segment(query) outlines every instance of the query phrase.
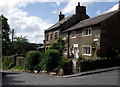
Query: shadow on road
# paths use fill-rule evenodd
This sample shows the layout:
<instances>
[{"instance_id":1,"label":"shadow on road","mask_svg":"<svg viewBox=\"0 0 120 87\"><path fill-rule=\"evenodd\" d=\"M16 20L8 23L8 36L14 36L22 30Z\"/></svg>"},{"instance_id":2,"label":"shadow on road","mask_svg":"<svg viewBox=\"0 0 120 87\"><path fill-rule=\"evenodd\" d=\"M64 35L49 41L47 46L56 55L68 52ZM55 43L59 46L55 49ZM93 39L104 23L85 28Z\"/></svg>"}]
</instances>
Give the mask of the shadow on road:
<instances>
[{"instance_id":1,"label":"shadow on road","mask_svg":"<svg viewBox=\"0 0 120 87\"><path fill-rule=\"evenodd\" d=\"M18 84L22 83L26 81L22 81L16 80L16 76L17 78L16 74L21 74L18 72L2 72L2 86L7 85L20 85Z\"/></svg>"}]
</instances>

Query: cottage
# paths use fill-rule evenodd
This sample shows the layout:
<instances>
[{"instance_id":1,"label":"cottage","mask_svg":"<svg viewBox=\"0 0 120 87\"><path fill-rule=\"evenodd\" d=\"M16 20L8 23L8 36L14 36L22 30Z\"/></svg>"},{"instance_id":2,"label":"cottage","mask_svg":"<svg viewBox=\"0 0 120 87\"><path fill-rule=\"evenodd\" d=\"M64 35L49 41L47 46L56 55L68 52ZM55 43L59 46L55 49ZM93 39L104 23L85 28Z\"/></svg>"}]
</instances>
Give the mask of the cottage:
<instances>
[{"instance_id":1,"label":"cottage","mask_svg":"<svg viewBox=\"0 0 120 87\"><path fill-rule=\"evenodd\" d=\"M67 52L68 58L72 52L73 53L75 58L79 58L77 57L81 55L84 56L84 57L89 59L92 58L97 58L96 53L97 50L101 48L105 49L109 47L113 47L118 46L120 45L120 34L119 36L120 30L120 10L117 10L115 11L103 14L93 18L89 18L85 20L81 21L77 24L62 32L63 36L66 37L67 41L70 41L66 43L67 48Z\"/></svg>"},{"instance_id":2,"label":"cottage","mask_svg":"<svg viewBox=\"0 0 120 87\"><path fill-rule=\"evenodd\" d=\"M44 42L45 48L46 50L49 46L51 44L61 35L64 30L66 30L79 22L88 18L90 17L86 14L86 7L82 6L81 7L79 2L77 7L76 5L76 10L75 14L74 14L71 16L65 18L65 15L61 13L63 12L60 12L59 17L59 21L55 24L46 30L45 31L45 39Z\"/></svg>"},{"instance_id":3,"label":"cottage","mask_svg":"<svg viewBox=\"0 0 120 87\"><path fill-rule=\"evenodd\" d=\"M62 37L65 42L65 49L63 52L64 56L69 57L67 58L73 57L73 69L73 73L76 73L76 62L78 61L74 60L75 59L76 59L80 56L82 56L87 59L97 59L98 57L97 53L99 49L104 50L105 50L109 48L114 48L120 46L120 1L119 4L119 9L114 11L105 13L96 17L90 18L86 13L86 7L82 6L81 7L79 2L77 7L76 5L76 14L73 15L68 17L64 18L64 16L60 11L59 20L59 21L51 27L49 29L45 30L45 48L49 47L49 45L53 43L59 36L63 36Z\"/></svg>"}]
</instances>

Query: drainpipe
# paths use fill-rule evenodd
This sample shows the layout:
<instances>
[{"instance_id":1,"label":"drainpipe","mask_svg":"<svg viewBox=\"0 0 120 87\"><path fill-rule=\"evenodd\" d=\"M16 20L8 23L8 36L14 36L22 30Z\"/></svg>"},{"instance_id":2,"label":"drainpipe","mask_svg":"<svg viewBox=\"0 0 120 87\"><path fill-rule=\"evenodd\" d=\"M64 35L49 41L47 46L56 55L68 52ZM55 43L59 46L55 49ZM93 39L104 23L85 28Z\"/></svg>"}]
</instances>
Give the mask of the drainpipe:
<instances>
[{"instance_id":1,"label":"drainpipe","mask_svg":"<svg viewBox=\"0 0 120 87\"><path fill-rule=\"evenodd\" d=\"M67 45L68 43L68 51L67 52L68 56L67 54L68 58L70 57L69 54L69 47L70 43L69 45L70 36L70 32L68 32L68 40Z\"/></svg>"}]
</instances>

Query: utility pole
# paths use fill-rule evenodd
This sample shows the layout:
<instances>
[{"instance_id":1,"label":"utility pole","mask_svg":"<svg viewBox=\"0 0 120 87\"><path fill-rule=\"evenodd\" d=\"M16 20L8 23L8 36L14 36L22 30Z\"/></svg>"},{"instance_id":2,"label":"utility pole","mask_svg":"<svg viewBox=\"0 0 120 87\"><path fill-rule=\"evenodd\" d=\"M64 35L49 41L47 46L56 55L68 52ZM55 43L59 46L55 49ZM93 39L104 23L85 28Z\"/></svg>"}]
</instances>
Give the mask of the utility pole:
<instances>
[{"instance_id":1,"label":"utility pole","mask_svg":"<svg viewBox=\"0 0 120 87\"><path fill-rule=\"evenodd\" d=\"M12 29L12 37L11 48L11 56L13 53L13 45L14 33L14 29Z\"/></svg>"},{"instance_id":2,"label":"utility pole","mask_svg":"<svg viewBox=\"0 0 120 87\"><path fill-rule=\"evenodd\" d=\"M119 0L118 5L118 10L120 10L120 0Z\"/></svg>"}]
</instances>

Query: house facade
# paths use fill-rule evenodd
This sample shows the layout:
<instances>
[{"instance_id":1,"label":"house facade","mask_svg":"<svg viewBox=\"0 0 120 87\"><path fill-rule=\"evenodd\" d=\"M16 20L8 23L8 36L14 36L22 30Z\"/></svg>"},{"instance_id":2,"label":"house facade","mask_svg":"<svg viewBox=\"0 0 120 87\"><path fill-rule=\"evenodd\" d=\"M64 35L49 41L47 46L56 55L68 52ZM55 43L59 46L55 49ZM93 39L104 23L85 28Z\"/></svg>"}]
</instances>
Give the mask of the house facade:
<instances>
[{"instance_id":1,"label":"house facade","mask_svg":"<svg viewBox=\"0 0 120 87\"><path fill-rule=\"evenodd\" d=\"M79 56L83 56L87 59L96 59L97 57L96 53L98 49L107 49L109 46L110 48L120 46L120 34L119 36L120 28L120 10L117 10L115 11L103 14L93 18L89 18L85 20L81 21L77 24L64 31L63 32L63 39L66 40L66 45L65 45L67 50L64 52L64 56L65 55L71 56L69 55L74 54L74 58L78 58ZM65 37L67 38L64 38Z\"/></svg>"},{"instance_id":2,"label":"house facade","mask_svg":"<svg viewBox=\"0 0 120 87\"><path fill-rule=\"evenodd\" d=\"M59 17L59 21L55 24L46 30L45 30L44 34L45 32L45 37L44 44L46 50L50 45L51 44L59 37L61 36L62 32L62 31L66 30L76 24L83 20L88 19L86 18L90 18L86 13L86 7L84 6L80 6L80 3L78 3L78 6L77 4L76 9L75 14L74 14L70 16L65 18L65 15L61 13L63 12L60 12Z\"/></svg>"},{"instance_id":3,"label":"house facade","mask_svg":"<svg viewBox=\"0 0 120 87\"><path fill-rule=\"evenodd\" d=\"M63 55L68 58L74 57L73 58L73 73L76 73L76 63L79 56L83 56L86 59L96 59L98 58L97 53L98 50L103 49L101 50L105 50L108 48L116 48L120 46L120 1L119 4L119 9L114 11L105 13L101 15L91 18L86 14L86 7L82 6L78 3L78 6L76 6L76 13L73 15L65 18L63 14L60 11L59 20L59 21L51 27L45 31L45 41L44 46L45 44L45 50L51 44L60 36L62 36L62 37L65 42L65 48L63 51Z\"/></svg>"}]
</instances>

